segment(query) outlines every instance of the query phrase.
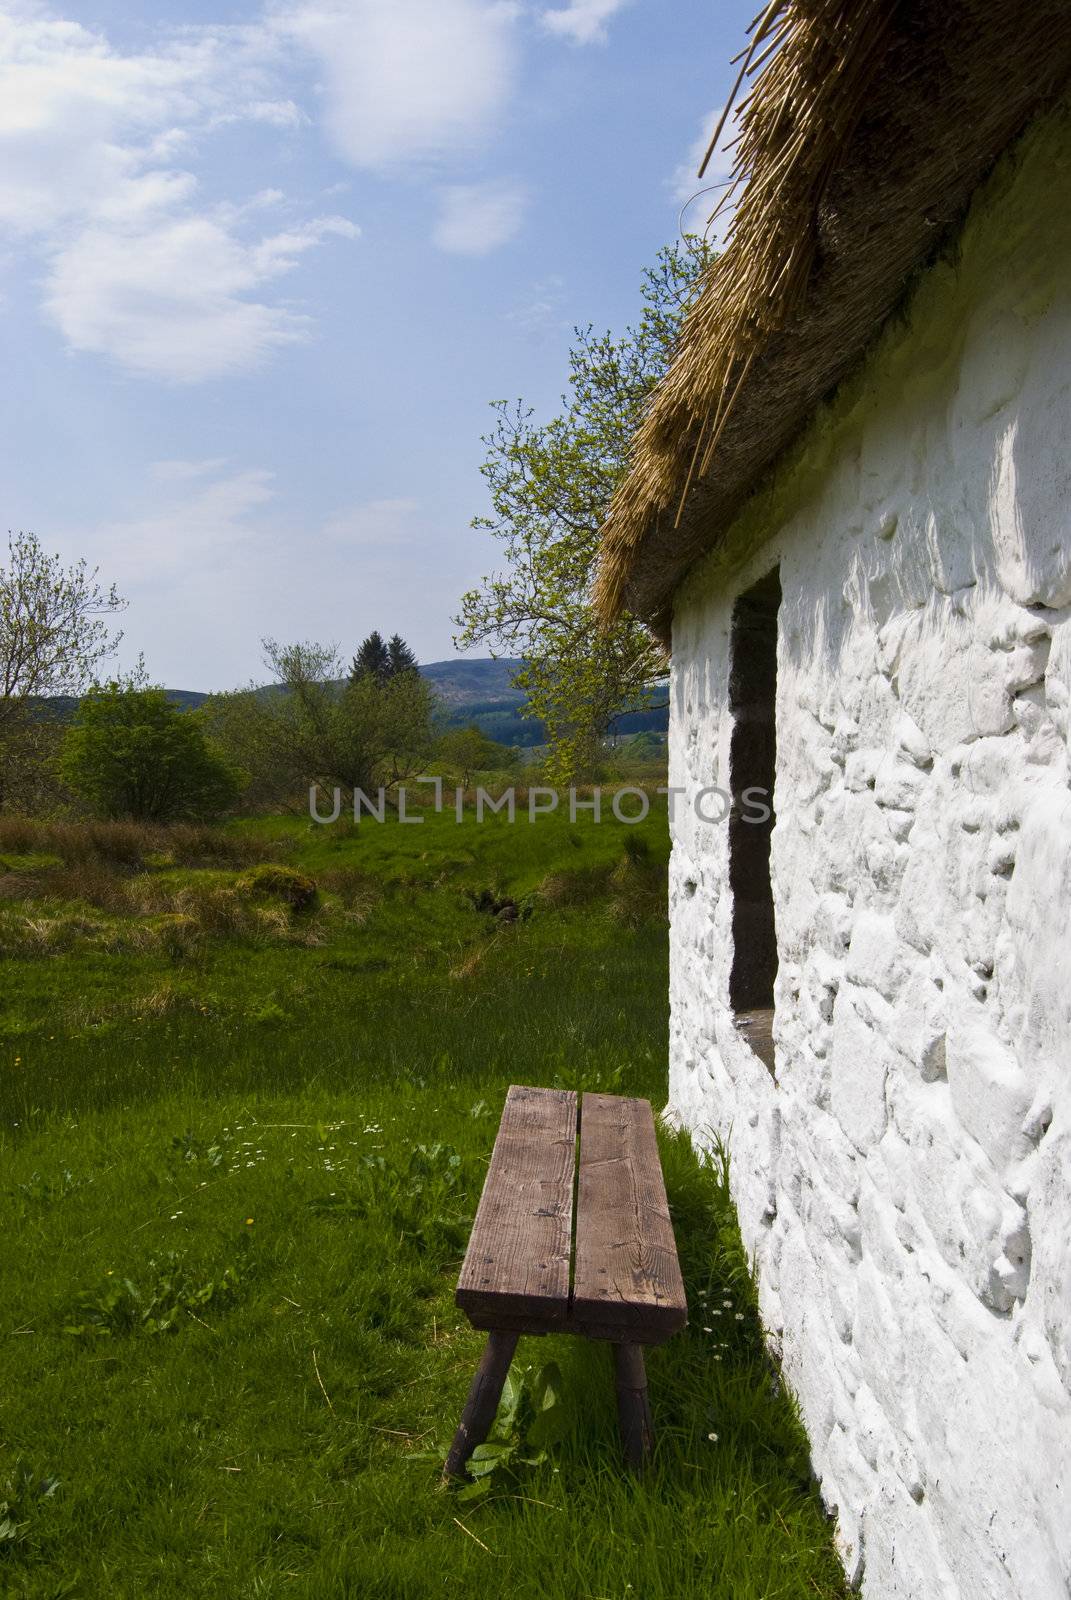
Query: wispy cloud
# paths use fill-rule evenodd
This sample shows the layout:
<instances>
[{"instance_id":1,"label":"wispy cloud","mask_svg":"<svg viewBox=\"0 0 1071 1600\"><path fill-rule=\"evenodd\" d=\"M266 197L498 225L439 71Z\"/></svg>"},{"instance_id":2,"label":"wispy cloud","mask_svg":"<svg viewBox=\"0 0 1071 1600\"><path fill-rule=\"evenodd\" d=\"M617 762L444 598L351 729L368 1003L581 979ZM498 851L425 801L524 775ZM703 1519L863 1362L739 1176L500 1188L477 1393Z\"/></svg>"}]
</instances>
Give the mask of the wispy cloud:
<instances>
[{"instance_id":1,"label":"wispy cloud","mask_svg":"<svg viewBox=\"0 0 1071 1600\"><path fill-rule=\"evenodd\" d=\"M523 223L526 193L513 181L454 182L466 157L483 148L510 103L519 75L523 6L518 0L262 0L263 9L248 24L160 28L141 49L119 49L106 33L60 15L43 0L0 0L0 232L41 258L42 309L72 350L107 358L137 376L187 384L244 373L311 331L311 318L271 293L271 285L329 237L354 239L359 230L344 217L306 219L280 232L260 233L256 215L270 205L302 210L279 191L207 200L201 174L212 138L233 123L257 124L288 140L315 123L345 163L364 172L425 180L437 205L431 240L446 253L481 257L515 237ZM574 0L539 12L548 31L578 45L602 39L609 19L627 0ZM317 72L316 96L306 108L293 97L295 57Z\"/></svg>"},{"instance_id":2,"label":"wispy cloud","mask_svg":"<svg viewBox=\"0 0 1071 1600\"><path fill-rule=\"evenodd\" d=\"M505 314L505 319L517 327L537 344L549 333L569 326L568 320L563 314L565 295L565 279L559 274L552 274L531 284L523 300Z\"/></svg>"},{"instance_id":3,"label":"wispy cloud","mask_svg":"<svg viewBox=\"0 0 1071 1600\"><path fill-rule=\"evenodd\" d=\"M338 512L327 519L322 530L322 538L336 544L373 548L379 553L413 541L418 532L414 519L420 508L418 500L406 498L381 498L363 502Z\"/></svg>"},{"instance_id":4,"label":"wispy cloud","mask_svg":"<svg viewBox=\"0 0 1071 1600\"><path fill-rule=\"evenodd\" d=\"M279 346L305 335L309 322L259 293L329 234L354 238L357 228L345 218L323 217L269 237L249 238L245 226L249 204L207 206L200 200L198 176L189 167L201 140L222 124L247 119L287 129L301 119L293 101L273 98L262 43L253 29L184 30L152 51L122 54L102 35L25 2L0 17L0 227L35 244L46 257L43 305L72 348L107 356L136 374L190 383L246 370Z\"/></svg>"},{"instance_id":5,"label":"wispy cloud","mask_svg":"<svg viewBox=\"0 0 1071 1600\"><path fill-rule=\"evenodd\" d=\"M225 458L219 457L199 460L169 459L150 463L149 473L154 482L166 484L183 484L217 474L227 465Z\"/></svg>"},{"instance_id":6,"label":"wispy cloud","mask_svg":"<svg viewBox=\"0 0 1071 1600\"><path fill-rule=\"evenodd\" d=\"M274 475L264 468L233 468L223 459L195 462L172 461L155 463L150 472L152 486L142 506L132 506L130 514L95 530L82 530L82 540L104 572L122 574L122 586L135 590L197 573L199 582L209 581L258 535L257 516L275 497Z\"/></svg>"},{"instance_id":7,"label":"wispy cloud","mask_svg":"<svg viewBox=\"0 0 1071 1600\"><path fill-rule=\"evenodd\" d=\"M606 25L609 19L626 4L628 0L571 0L566 6L544 11L542 15L544 26L551 32L566 37L579 44L598 42L606 39Z\"/></svg>"},{"instance_id":8,"label":"wispy cloud","mask_svg":"<svg viewBox=\"0 0 1071 1600\"><path fill-rule=\"evenodd\" d=\"M439 195L440 213L432 234L434 243L445 252L473 256L485 255L513 239L522 228L527 196L521 186L508 180L491 180L480 184L444 186Z\"/></svg>"},{"instance_id":9,"label":"wispy cloud","mask_svg":"<svg viewBox=\"0 0 1071 1600\"><path fill-rule=\"evenodd\" d=\"M128 664L144 651L151 672L176 687L209 688L204 663L211 662L215 687L240 682L257 669L257 641L265 632L287 637L341 638L348 651L372 627L397 616L399 626L412 599L399 598L397 551L412 552L427 533L427 509L415 498L399 495L355 501L312 523L288 506L271 470L218 458L161 460L150 465L120 515L102 523L69 529L57 541L72 558L82 553L131 600L123 658Z\"/></svg>"}]
</instances>

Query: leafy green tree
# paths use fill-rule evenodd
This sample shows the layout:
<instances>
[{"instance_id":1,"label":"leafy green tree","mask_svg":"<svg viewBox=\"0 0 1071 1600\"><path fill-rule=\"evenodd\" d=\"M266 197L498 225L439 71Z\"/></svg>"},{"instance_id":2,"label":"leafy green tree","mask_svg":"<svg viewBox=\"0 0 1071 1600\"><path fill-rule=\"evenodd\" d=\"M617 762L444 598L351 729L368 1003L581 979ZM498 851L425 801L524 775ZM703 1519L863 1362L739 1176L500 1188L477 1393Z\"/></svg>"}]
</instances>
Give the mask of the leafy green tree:
<instances>
[{"instance_id":1,"label":"leafy green tree","mask_svg":"<svg viewBox=\"0 0 1071 1600\"><path fill-rule=\"evenodd\" d=\"M662 250L642 281L640 320L620 337L577 328L569 362L569 386L560 415L542 424L523 403L496 402L496 426L484 440L487 452L482 471L490 496L491 514L473 520L501 543L505 566L462 597L455 642L459 649L488 644L494 653L524 658L514 682L528 693L528 714L544 720L551 748L547 770L562 782L591 768L606 728L618 713L652 705L651 692L665 679L666 653L636 619L626 617L606 632L598 628L590 604L600 532L612 495L627 466L631 439L650 393L666 371L677 342L682 317L711 251L700 239L691 238Z\"/></svg>"},{"instance_id":2,"label":"leafy green tree","mask_svg":"<svg viewBox=\"0 0 1071 1600\"><path fill-rule=\"evenodd\" d=\"M361 644L351 664L350 678L354 681L368 675L378 682L384 682L390 672L391 665L389 648L378 631L374 629Z\"/></svg>"},{"instance_id":3,"label":"leafy green tree","mask_svg":"<svg viewBox=\"0 0 1071 1600\"><path fill-rule=\"evenodd\" d=\"M437 705L434 691L418 671L407 669L393 675L374 692L368 685L358 685L349 691L355 705L349 714L363 714L375 731L376 781L394 786L418 775L425 769L434 746L434 721Z\"/></svg>"},{"instance_id":4,"label":"leafy green tree","mask_svg":"<svg viewBox=\"0 0 1071 1600\"><path fill-rule=\"evenodd\" d=\"M126 607L115 588L103 589L84 560L66 568L58 556L46 553L34 533L9 534L7 563L0 566L0 805L4 802L17 768L23 778L39 765L49 741L42 725L39 702L47 697L79 695L101 661L115 649L123 635L110 633L107 619Z\"/></svg>"},{"instance_id":5,"label":"leafy green tree","mask_svg":"<svg viewBox=\"0 0 1071 1600\"><path fill-rule=\"evenodd\" d=\"M510 770L517 764L517 753L513 748L490 738L474 723L466 727L449 729L441 737L434 753L440 764L457 775L463 787L468 787L474 773L479 772Z\"/></svg>"},{"instance_id":6,"label":"leafy green tree","mask_svg":"<svg viewBox=\"0 0 1071 1600\"><path fill-rule=\"evenodd\" d=\"M206 736L203 718L197 712L183 712L168 699L164 689L116 681L93 686L81 701L75 722L64 737L59 768L65 784L104 817L161 822L213 818L235 803L240 787L239 777Z\"/></svg>"},{"instance_id":7,"label":"leafy green tree","mask_svg":"<svg viewBox=\"0 0 1071 1600\"><path fill-rule=\"evenodd\" d=\"M269 639L263 641L267 666L275 683L214 697L208 708L211 724L224 748L250 777L248 797L253 805L287 803L305 795L312 784L371 790L404 782L421 771L433 747L434 694L425 679L416 671L380 675L370 666L344 679L336 647L309 642L285 644Z\"/></svg>"}]
</instances>

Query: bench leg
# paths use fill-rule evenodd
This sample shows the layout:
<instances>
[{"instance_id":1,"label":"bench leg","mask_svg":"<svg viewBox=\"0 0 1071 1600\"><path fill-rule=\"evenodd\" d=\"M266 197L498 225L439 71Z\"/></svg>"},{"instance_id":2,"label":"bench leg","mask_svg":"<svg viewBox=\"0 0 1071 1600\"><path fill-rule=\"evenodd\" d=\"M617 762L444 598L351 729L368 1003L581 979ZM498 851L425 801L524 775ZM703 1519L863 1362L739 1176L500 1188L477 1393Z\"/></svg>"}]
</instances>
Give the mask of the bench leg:
<instances>
[{"instance_id":1,"label":"bench leg","mask_svg":"<svg viewBox=\"0 0 1071 1600\"><path fill-rule=\"evenodd\" d=\"M648 1396L643 1347L636 1344L613 1344L620 1435L627 1464L633 1470L642 1470L650 1456L653 1445L653 1428Z\"/></svg>"},{"instance_id":2,"label":"bench leg","mask_svg":"<svg viewBox=\"0 0 1071 1600\"><path fill-rule=\"evenodd\" d=\"M447 1457L444 1472L445 1477L463 1477L466 1463L475 1448L485 1441L492 1425L519 1336L516 1332L491 1331L488 1336L485 1348L471 1385L462 1416Z\"/></svg>"}]
</instances>

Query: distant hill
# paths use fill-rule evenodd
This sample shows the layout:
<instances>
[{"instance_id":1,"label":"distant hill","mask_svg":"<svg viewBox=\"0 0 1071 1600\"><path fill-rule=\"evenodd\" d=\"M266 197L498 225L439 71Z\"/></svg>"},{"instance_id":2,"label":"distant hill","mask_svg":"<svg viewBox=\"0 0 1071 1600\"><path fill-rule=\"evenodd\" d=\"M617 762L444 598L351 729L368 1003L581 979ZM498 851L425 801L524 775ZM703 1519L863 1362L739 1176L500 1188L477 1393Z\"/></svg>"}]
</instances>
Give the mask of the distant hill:
<instances>
[{"instance_id":1,"label":"distant hill","mask_svg":"<svg viewBox=\"0 0 1071 1600\"><path fill-rule=\"evenodd\" d=\"M505 744L529 747L545 743L546 735L542 721L524 716L525 693L512 685L512 678L522 665L521 659L460 658L421 665L420 670L442 700L446 726L466 726L473 722L489 737ZM666 709L625 714L616 721L614 731L623 734L643 731L664 732L669 724ZM48 716L67 721L74 715L78 701L65 696L40 703ZM210 696L202 692L169 688L168 697L184 710L198 709ZM267 686L267 694L278 686Z\"/></svg>"},{"instance_id":2,"label":"distant hill","mask_svg":"<svg viewBox=\"0 0 1071 1600\"><path fill-rule=\"evenodd\" d=\"M33 713L45 720L69 721L75 716L80 700L73 696L55 696L30 701ZM203 692L170 689L166 691L169 699L183 710L193 710L198 708L210 697Z\"/></svg>"},{"instance_id":3,"label":"distant hill","mask_svg":"<svg viewBox=\"0 0 1071 1600\"><path fill-rule=\"evenodd\" d=\"M525 694L512 686L512 677L523 665L520 659L480 659L449 660L422 665L420 669L423 676L431 682L442 699L451 707L486 706L493 702L498 708L524 704Z\"/></svg>"}]
</instances>

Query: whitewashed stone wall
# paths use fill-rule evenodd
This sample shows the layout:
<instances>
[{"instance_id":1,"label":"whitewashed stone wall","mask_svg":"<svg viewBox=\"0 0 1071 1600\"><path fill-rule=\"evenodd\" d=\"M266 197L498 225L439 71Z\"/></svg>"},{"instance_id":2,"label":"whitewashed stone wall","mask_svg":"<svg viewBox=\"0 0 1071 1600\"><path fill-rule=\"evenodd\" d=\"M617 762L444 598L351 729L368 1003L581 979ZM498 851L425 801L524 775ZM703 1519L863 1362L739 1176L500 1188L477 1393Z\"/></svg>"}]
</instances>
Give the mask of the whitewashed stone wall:
<instances>
[{"instance_id":1,"label":"whitewashed stone wall","mask_svg":"<svg viewBox=\"0 0 1071 1600\"><path fill-rule=\"evenodd\" d=\"M708 1143L715 1131L728 1140L743 1234L756 1263L764 1317L800 1406L848 1572L868 1596L917 1600L1056 1600L1071 1593L1071 135L1066 108L1040 121L977 197L956 252L923 277L905 318L885 330L863 371L816 421L801 447L678 596L674 628L671 782L678 787L672 868L672 1114ZM778 945L775 1082L734 1031L728 1009L731 938L727 828L698 822L688 797L708 783L729 787L727 686L732 598L779 561L783 591L778 647L776 826L772 848Z\"/></svg>"}]
</instances>

